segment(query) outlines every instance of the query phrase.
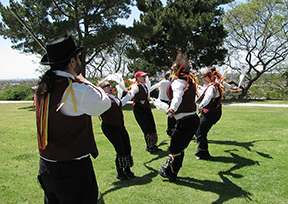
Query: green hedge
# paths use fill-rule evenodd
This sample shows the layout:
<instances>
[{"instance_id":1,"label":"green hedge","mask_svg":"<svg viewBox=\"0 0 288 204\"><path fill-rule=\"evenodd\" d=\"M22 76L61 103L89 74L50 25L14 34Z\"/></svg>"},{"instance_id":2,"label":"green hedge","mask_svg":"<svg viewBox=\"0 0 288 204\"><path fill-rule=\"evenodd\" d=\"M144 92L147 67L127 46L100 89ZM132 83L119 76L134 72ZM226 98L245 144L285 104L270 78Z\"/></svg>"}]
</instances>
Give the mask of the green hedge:
<instances>
[{"instance_id":1,"label":"green hedge","mask_svg":"<svg viewBox=\"0 0 288 204\"><path fill-rule=\"evenodd\" d=\"M24 101L28 100L33 100L34 98L34 90L31 88L36 85L33 84L29 84L27 85L13 85L15 86L8 85L1 91L0 96L0 100L24 100Z\"/></svg>"}]
</instances>

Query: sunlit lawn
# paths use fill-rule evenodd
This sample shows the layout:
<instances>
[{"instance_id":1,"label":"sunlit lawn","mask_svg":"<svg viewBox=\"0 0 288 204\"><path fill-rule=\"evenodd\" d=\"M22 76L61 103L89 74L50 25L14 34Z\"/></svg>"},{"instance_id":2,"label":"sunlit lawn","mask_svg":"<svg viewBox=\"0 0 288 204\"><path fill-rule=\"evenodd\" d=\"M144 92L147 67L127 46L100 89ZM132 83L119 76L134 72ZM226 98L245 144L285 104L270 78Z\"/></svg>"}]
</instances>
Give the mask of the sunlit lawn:
<instances>
[{"instance_id":1,"label":"sunlit lawn","mask_svg":"<svg viewBox=\"0 0 288 204\"><path fill-rule=\"evenodd\" d=\"M267 204L274 203L288 203L287 171L288 167L286 154L288 145L288 108L246 107L238 107L224 106L221 120L213 127L208 136L210 153L213 157L211 161L196 160L193 155L196 150L196 144L193 140L186 150L183 166L178 175L178 179L175 183L171 183L157 174L157 170L167 157L170 138L165 134L166 126L166 116L157 109L153 109L159 135L159 143L164 152L152 155L145 151L144 137L134 118L131 106L127 105L124 109L126 127L130 135L133 155L135 164L132 169L139 178L123 182L116 179L115 160L115 152L113 147L102 133L98 117L93 117L94 132L100 154L97 159L93 161L99 188L99 203L111 204L118 203L128 204L133 203L186 203L230 203L234 204L251 203ZM37 146L35 120L35 111L30 102L22 104L0 104L0 204L43 203L43 192L37 182L38 164L39 159Z\"/></svg>"}]
</instances>

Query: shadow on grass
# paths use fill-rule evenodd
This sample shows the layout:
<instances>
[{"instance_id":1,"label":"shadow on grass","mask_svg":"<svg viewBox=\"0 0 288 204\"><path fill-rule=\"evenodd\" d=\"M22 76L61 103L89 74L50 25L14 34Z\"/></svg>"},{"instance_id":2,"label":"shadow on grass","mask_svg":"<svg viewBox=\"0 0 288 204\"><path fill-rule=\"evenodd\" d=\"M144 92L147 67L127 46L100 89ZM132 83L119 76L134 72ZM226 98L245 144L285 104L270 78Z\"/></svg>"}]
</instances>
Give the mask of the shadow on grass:
<instances>
[{"instance_id":1,"label":"shadow on grass","mask_svg":"<svg viewBox=\"0 0 288 204\"><path fill-rule=\"evenodd\" d=\"M249 151L253 151L251 149L251 147L254 147L254 143L262 141L281 141L279 140L256 140L248 142L244 142L230 141L224 141L218 140L220 141L214 140L209 140L209 143L219 144L226 145L231 145L245 148L246 149ZM262 156L267 155L264 157L270 157L270 156L262 153L264 155ZM261 155L262 154L258 152L257 153Z\"/></svg>"},{"instance_id":2,"label":"shadow on grass","mask_svg":"<svg viewBox=\"0 0 288 204\"><path fill-rule=\"evenodd\" d=\"M238 174L232 172L245 167L256 165L260 165L258 161L255 161L251 159L240 156L235 153L239 150L236 149L232 149L224 151L228 153L233 157L212 157L210 161L212 162L231 163L236 165L227 170L218 172L218 176L219 175L223 182L214 181L208 180L203 180L185 177L178 177L174 184L185 186L204 191L212 192L218 194L219 198L213 202L214 204L218 203L222 203L234 198L240 197L244 197L248 201L253 200L249 197L252 195L250 192L244 190L239 186L234 183L230 180L224 175L229 175L235 178L241 178L245 176ZM237 147L243 147L249 151L254 151L250 148L254 147L254 143L265 140L258 140L247 142L225 141L219 141L209 140L210 143L229 145L233 145ZM268 154L256 151L255 152L259 155L265 158L270 159L274 158Z\"/></svg>"},{"instance_id":3,"label":"shadow on grass","mask_svg":"<svg viewBox=\"0 0 288 204\"><path fill-rule=\"evenodd\" d=\"M34 160L34 158L38 158L39 156L37 154L27 153L23 153L25 154L18 155L12 158L13 159L20 161L23 160L29 160L33 158Z\"/></svg>"},{"instance_id":4,"label":"shadow on grass","mask_svg":"<svg viewBox=\"0 0 288 204\"><path fill-rule=\"evenodd\" d=\"M31 106L26 106L28 107L24 107L18 108L18 110L22 110L35 111L35 107Z\"/></svg>"},{"instance_id":5,"label":"shadow on grass","mask_svg":"<svg viewBox=\"0 0 288 204\"><path fill-rule=\"evenodd\" d=\"M175 184L185 186L203 191L211 192L219 195L219 197L216 201L212 202L213 204L220 203L218 204L223 203L231 199L238 197L243 197L247 200L251 201L252 199L250 198L251 194L235 184L226 177L224 175L221 171L218 174L222 180L223 182L214 181L208 180L203 180L186 177L178 177L178 180L175 181Z\"/></svg>"},{"instance_id":6,"label":"shadow on grass","mask_svg":"<svg viewBox=\"0 0 288 204\"><path fill-rule=\"evenodd\" d=\"M222 171L218 172L218 174L222 180L222 182L215 181L209 180L204 180L186 177L178 177L174 183L177 185L185 186L202 191L211 192L219 195L218 199L211 203L214 204L223 203L231 199L238 198L245 198L246 201L250 201L253 200L249 197L252 195L250 192L244 190L239 186L234 183L230 180L224 175L229 175L235 178L241 178L244 176L242 175L231 172L244 167L256 165L260 165L258 161L254 161L240 156L231 151L239 151L237 150L227 150L226 152L230 153L232 157L212 157L211 162L235 163L235 165L227 171ZM167 179L163 182L170 182Z\"/></svg>"},{"instance_id":7,"label":"shadow on grass","mask_svg":"<svg viewBox=\"0 0 288 204\"><path fill-rule=\"evenodd\" d=\"M227 171L223 171L220 173L233 176L235 178L241 178L244 176L242 175L231 172L242 168L245 167L256 165L259 165L259 162L243 157L240 156L232 152L233 151L239 151L237 149L231 150L224 151L230 153L232 157L212 157L211 160L213 162L230 163L236 164L228 170Z\"/></svg>"},{"instance_id":8,"label":"shadow on grass","mask_svg":"<svg viewBox=\"0 0 288 204\"><path fill-rule=\"evenodd\" d=\"M244 167L256 165L260 165L258 161L255 161L238 155L234 153L232 153L238 151L237 149L233 149L231 150L225 150L225 152L230 153L231 157L217 157L213 156L211 159L212 162L232 163L236 164L235 165L227 171L223 171L222 174L230 175L234 177L235 178L240 178L244 176L237 174L236 174L231 171L233 171ZM253 152L250 147L254 147L254 143L262 141L278 141L276 140L256 140L248 142L225 141L221 141L209 140L209 143L220 144L228 145L232 145L238 147L243 147L249 151ZM268 154L257 151L254 151L255 152L259 155L265 158L269 159L273 159L273 157Z\"/></svg>"},{"instance_id":9,"label":"shadow on grass","mask_svg":"<svg viewBox=\"0 0 288 204\"><path fill-rule=\"evenodd\" d=\"M169 142L171 141L166 139L164 140L157 145L160 149L161 149L163 150L155 153L150 153L153 154L157 154L162 155L163 153L164 152L165 152L166 155L168 151L164 151L163 148L162 146L165 146L166 147L168 143Z\"/></svg>"},{"instance_id":10,"label":"shadow on grass","mask_svg":"<svg viewBox=\"0 0 288 204\"><path fill-rule=\"evenodd\" d=\"M157 176L157 172L152 172L151 170L151 172L141 177L135 178L125 181L118 181L113 183L114 186L115 184L115 187L108 190L103 193L100 193L97 204L98 203L100 204L104 204L105 203L104 198L104 196L114 191L116 191L120 189L128 187L133 186L145 185L151 182L152 182L152 178Z\"/></svg>"},{"instance_id":11,"label":"shadow on grass","mask_svg":"<svg viewBox=\"0 0 288 204\"><path fill-rule=\"evenodd\" d=\"M239 186L232 182L227 176L231 176L235 178L243 178L244 176L240 174L234 173L232 172L242 168L251 166L256 165L260 165L258 161L255 161L251 159L240 156L235 153L239 150L235 149L224 151L228 153L232 156L230 157L212 157L209 162L214 162L229 163L236 164L227 170L218 172L218 174L222 180L222 182L207 180L196 179L187 177L178 177L174 184L179 185L186 186L191 188L214 193L219 195L218 199L213 202L214 204L219 203L223 203L229 200L236 198L245 198L247 202L252 200L250 196L252 195L250 192L246 191ZM248 142L224 141L214 141L209 140L210 143L220 144L231 145L244 148L249 151L253 151L251 149L254 145L254 143L264 140L259 140ZM268 154L262 153L263 152L254 151L255 152L261 156L268 159L273 159L273 157ZM164 182L170 182L167 178Z\"/></svg>"},{"instance_id":12,"label":"shadow on grass","mask_svg":"<svg viewBox=\"0 0 288 204\"><path fill-rule=\"evenodd\" d=\"M145 163L144 164L144 166L151 171L143 176L131 179L127 181L118 181L113 183L114 186L115 184L115 187L108 190L103 193L100 193L100 195L97 203L102 204L104 204L105 203L104 198L104 196L114 191L116 191L123 188L134 186L138 186L145 185L152 182L152 178L156 177L158 174L158 172L152 168L148 166L147 165L146 163L149 163L154 160L154 159L150 161ZM158 159L162 157L158 155Z\"/></svg>"},{"instance_id":13,"label":"shadow on grass","mask_svg":"<svg viewBox=\"0 0 288 204\"><path fill-rule=\"evenodd\" d=\"M237 198L237 197L241 198L245 198L246 201L250 201L253 200L249 197L252 195L250 192L244 190L239 186L234 183L225 176L225 174L230 175L237 177L239 176L239 175L231 173L231 170L232 171L247 165L238 165L237 163L237 165L233 167L227 171L223 172L222 171L218 173L218 174L222 180L222 182L207 180L196 179L187 177L177 177L177 179L174 183L178 185L184 186L203 191L210 192L220 195L216 201L212 202L214 204L223 203L231 199ZM230 163L233 159L237 158L238 161L242 159L241 163L245 163L245 161L249 161L249 165L248 166L257 164L257 162L244 158L244 159L239 157L238 155L232 155L235 157L233 158L218 158L222 163L225 159ZM150 176L157 176L158 172L154 169L144 164L146 168L147 168L151 171ZM169 180L164 178L163 182L169 182ZM154 159L150 161L150 162L154 160ZM216 159L215 161L217 161L217 158ZM242 177L241 174L240 177ZM238 156L239 158L236 157Z\"/></svg>"},{"instance_id":14,"label":"shadow on grass","mask_svg":"<svg viewBox=\"0 0 288 204\"><path fill-rule=\"evenodd\" d=\"M145 185L152 182L152 178L158 176L158 171L146 165L154 161L162 158L168 155L168 151L159 151L159 152L152 154L158 156L154 158L149 161L145 162L144 165L150 172L140 177L134 178L127 181L118 181L113 183L114 186L115 184L115 187L108 190L103 193L100 193L100 195L98 201L99 204L103 204L105 203L104 198L104 196L114 191L116 191L123 188L134 186L138 186ZM165 141L162 141L159 145L159 146L167 144Z\"/></svg>"},{"instance_id":15,"label":"shadow on grass","mask_svg":"<svg viewBox=\"0 0 288 204\"><path fill-rule=\"evenodd\" d=\"M240 156L235 153L239 150L236 149L232 149L224 151L228 153L233 157L213 157L209 162L214 162L231 163L235 165L226 171L221 171L217 173L222 180L222 182L210 180L204 180L186 177L178 177L174 184L184 186L203 191L215 193L215 194L219 195L218 199L212 202L214 204L223 203L232 199L237 198L245 198L246 202L252 201L250 192L246 191L239 186L232 182L227 176L227 175L231 176L235 178L242 178L244 175L237 174L232 172L247 166L259 165L260 162ZM144 166L151 172L143 176L126 182L114 182L115 187L101 194L99 199L99 203L105 203L103 199L104 196L113 191L123 188L135 185L145 185L152 182L152 178L158 176L158 171L147 165L156 160L160 159L164 157L168 154L168 151L162 151L158 153L158 156L144 163ZM233 145L244 147L249 151L251 151L250 146L251 148L256 141L242 143L238 143L233 141L227 141L226 144ZM258 154L270 159L273 157L263 153L257 152ZM169 182L169 179L164 179L163 182ZM216 143L223 141L213 141ZM167 141L163 141L164 144Z\"/></svg>"}]
</instances>

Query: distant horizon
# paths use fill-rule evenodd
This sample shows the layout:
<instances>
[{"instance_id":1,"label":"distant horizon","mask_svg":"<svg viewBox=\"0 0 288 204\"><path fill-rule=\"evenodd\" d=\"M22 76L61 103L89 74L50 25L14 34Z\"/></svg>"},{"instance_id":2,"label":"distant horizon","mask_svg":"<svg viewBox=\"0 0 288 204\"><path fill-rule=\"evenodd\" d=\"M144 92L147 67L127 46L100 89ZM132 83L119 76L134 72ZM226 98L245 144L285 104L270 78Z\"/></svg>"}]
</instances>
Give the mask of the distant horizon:
<instances>
[{"instance_id":1,"label":"distant horizon","mask_svg":"<svg viewBox=\"0 0 288 204\"><path fill-rule=\"evenodd\" d=\"M37 80L40 78L19 78L17 79L13 78L11 79L0 79L0 81L19 81L32 80Z\"/></svg>"}]
</instances>

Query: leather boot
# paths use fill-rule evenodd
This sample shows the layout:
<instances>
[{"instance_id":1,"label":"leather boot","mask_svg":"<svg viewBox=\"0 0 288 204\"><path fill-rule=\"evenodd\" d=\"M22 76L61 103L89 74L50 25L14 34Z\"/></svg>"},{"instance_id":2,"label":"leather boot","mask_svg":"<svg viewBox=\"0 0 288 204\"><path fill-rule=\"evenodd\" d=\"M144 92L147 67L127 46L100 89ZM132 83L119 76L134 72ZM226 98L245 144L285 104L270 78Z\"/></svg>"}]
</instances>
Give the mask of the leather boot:
<instances>
[{"instance_id":1,"label":"leather boot","mask_svg":"<svg viewBox=\"0 0 288 204\"><path fill-rule=\"evenodd\" d=\"M117 168L117 173L118 173L116 177L116 178L121 180L122 181L129 180L129 179L126 174L123 170L122 168Z\"/></svg>"},{"instance_id":2,"label":"leather boot","mask_svg":"<svg viewBox=\"0 0 288 204\"><path fill-rule=\"evenodd\" d=\"M125 173L128 178L136 178L138 177L134 175L134 174L128 166L126 169L125 167Z\"/></svg>"},{"instance_id":3,"label":"leather boot","mask_svg":"<svg viewBox=\"0 0 288 204\"><path fill-rule=\"evenodd\" d=\"M170 182L172 182L176 181L177 175L177 173L173 173L171 170L171 166L164 167L166 166L162 165L161 164L161 169L158 170L158 172L162 177L167 178L168 178Z\"/></svg>"}]
</instances>

